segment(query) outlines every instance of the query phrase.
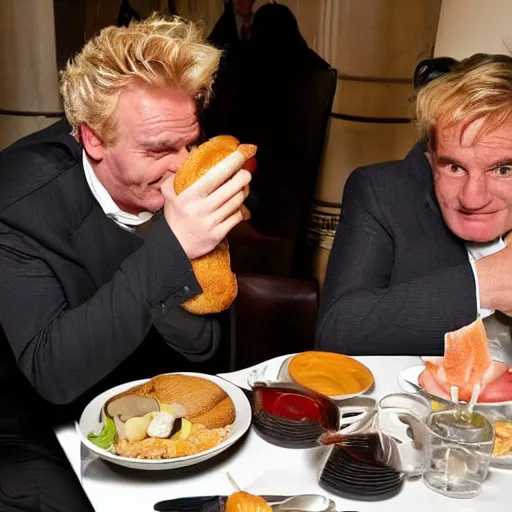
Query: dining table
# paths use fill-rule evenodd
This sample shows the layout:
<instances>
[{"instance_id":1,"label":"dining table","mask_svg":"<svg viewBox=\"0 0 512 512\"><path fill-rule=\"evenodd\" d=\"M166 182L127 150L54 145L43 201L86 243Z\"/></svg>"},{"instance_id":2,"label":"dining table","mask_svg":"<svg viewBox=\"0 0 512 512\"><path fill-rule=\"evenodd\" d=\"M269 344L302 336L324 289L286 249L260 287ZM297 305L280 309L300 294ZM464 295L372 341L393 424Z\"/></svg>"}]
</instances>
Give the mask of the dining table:
<instances>
[{"instance_id":1,"label":"dining table","mask_svg":"<svg viewBox=\"0 0 512 512\"><path fill-rule=\"evenodd\" d=\"M512 498L512 470L491 467L479 495L470 499L456 499L443 496L428 489L420 478L406 480L399 493L391 498L379 501L368 501L349 499L329 493L319 486L318 479L326 448L322 446L304 449L283 448L265 441L251 426L246 435L226 450L211 459L189 467L155 471L131 469L107 462L93 454L81 442L74 424L70 423L57 427L56 435L96 512L150 512L158 501L192 496L229 495L235 491L228 474L241 489L254 494L280 495L321 494L334 499L337 512L348 511L368 512L403 511L423 512L486 511L493 512L510 510ZM362 356L355 358L369 368L375 379L374 385L366 394L378 398L388 394L402 391L397 378L401 370L421 363L420 358L411 356ZM247 379L251 372L270 363L264 362L255 366L219 376L242 388L248 388ZM281 356L270 361L274 364L284 361L287 356Z\"/></svg>"}]
</instances>

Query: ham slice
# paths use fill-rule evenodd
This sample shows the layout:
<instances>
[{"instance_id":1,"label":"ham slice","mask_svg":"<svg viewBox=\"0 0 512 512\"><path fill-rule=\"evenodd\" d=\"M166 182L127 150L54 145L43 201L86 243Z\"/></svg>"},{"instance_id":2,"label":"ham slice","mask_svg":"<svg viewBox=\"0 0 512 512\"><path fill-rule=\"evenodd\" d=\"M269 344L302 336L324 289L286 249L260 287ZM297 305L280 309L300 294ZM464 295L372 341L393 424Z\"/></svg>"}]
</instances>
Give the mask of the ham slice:
<instances>
[{"instance_id":1,"label":"ham slice","mask_svg":"<svg viewBox=\"0 0 512 512\"><path fill-rule=\"evenodd\" d=\"M444 357L427 357L423 359L426 367L419 377L419 385L431 394L444 398L450 398L450 387L456 385L459 389L459 399L466 402L470 399L473 388L476 384L480 385L481 391L478 402L495 402L512 400L512 369L505 363L491 360L487 337L482 320L479 317L476 321L455 331L445 333L445 350Z\"/></svg>"}]
</instances>

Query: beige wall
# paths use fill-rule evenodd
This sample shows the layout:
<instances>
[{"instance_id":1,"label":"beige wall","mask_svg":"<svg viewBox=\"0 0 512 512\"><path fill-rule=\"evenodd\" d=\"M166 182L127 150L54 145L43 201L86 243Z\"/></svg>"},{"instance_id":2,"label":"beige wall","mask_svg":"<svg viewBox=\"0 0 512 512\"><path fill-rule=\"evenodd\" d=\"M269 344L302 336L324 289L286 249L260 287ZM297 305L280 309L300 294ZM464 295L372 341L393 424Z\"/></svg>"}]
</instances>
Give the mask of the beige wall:
<instances>
[{"instance_id":1,"label":"beige wall","mask_svg":"<svg viewBox=\"0 0 512 512\"><path fill-rule=\"evenodd\" d=\"M340 74L333 109L334 113L354 116L386 118L408 118L411 114L411 101L413 94L412 80L414 69L419 61L432 55L436 33L441 0L319 0L317 30L308 41ZM324 218L328 227L320 236L315 265L315 275L322 284L334 233L331 220L333 215L339 214L344 184L352 171L362 165L403 158L418 138L416 127L412 124L373 123L344 120L332 117L330 122L326 147L316 191L317 202L313 212L315 225L322 224Z\"/></svg>"},{"instance_id":2,"label":"beige wall","mask_svg":"<svg viewBox=\"0 0 512 512\"><path fill-rule=\"evenodd\" d=\"M512 54L512 0L443 0L441 10L435 49L435 56L449 56L460 59L479 52L490 53Z\"/></svg>"},{"instance_id":3,"label":"beige wall","mask_svg":"<svg viewBox=\"0 0 512 512\"><path fill-rule=\"evenodd\" d=\"M0 68L2 72L2 80L0 80L0 109L4 110L28 112L60 112L61 108L58 90L54 21L53 0L0 0L0 49ZM47 118L43 116L0 115L0 149L15 141L21 136L54 122L56 118Z\"/></svg>"}]
</instances>

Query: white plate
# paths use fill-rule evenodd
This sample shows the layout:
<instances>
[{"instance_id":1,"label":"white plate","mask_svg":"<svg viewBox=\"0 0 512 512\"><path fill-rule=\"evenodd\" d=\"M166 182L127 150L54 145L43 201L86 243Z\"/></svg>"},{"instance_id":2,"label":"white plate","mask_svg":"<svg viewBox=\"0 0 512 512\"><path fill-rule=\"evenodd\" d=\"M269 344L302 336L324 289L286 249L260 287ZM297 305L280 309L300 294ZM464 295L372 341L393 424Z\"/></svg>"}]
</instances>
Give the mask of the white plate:
<instances>
[{"instance_id":1,"label":"white plate","mask_svg":"<svg viewBox=\"0 0 512 512\"><path fill-rule=\"evenodd\" d=\"M398 383L403 391L411 393L419 393L416 389L407 382L409 382L419 387L419 377L421 373L426 367L423 365L417 365L400 371L398 378ZM512 420L512 401L506 401L502 402L490 402L478 403L476 407L483 412L486 410L491 410L509 408L510 414L510 420Z\"/></svg>"},{"instance_id":2,"label":"white plate","mask_svg":"<svg viewBox=\"0 0 512 512\"><path fill-rule=\"evenodd\" d=\"M91 431L97 431L101 429L100 415L105 402L112 397L135 386L145 383L151 379L144 379L120 385L102 393L92 400L85 408L76 427L81 442L90 450L103 459L113 463L133 469L152 470L165 470L186 467L205 461L219 454L238 441L248 429L251 423L251 406L244 393L236 386L216 376L197 373L182 372L181 374L199 377L213 382L220 386L229 396L232 400L235 408L236 417L232 427L232 431L229 437L217 446L194 455L170 459L154 460L137 459L115 455L97 446L86 438Z\"/></svg>"},{"instance_id":3,"label":"white plate","mask_svg":"<svg viewBox=\"0 0 512 512\"><path fill-rule=\"evenodd\" d=\"M475 409L488 416L491 421L500 421L498 420L512 421L512 401L507 402L487 403L478 403ZM426 367L423 365L418 365L400 371L398 378L399 385L403 391L410 393L418 393L418 391L406 381L419 386L418 380L421 373ZM492 457L491 461L491 465L497 467L512 469L512 455L507 456Z\"/></svg>"}]
</instances>

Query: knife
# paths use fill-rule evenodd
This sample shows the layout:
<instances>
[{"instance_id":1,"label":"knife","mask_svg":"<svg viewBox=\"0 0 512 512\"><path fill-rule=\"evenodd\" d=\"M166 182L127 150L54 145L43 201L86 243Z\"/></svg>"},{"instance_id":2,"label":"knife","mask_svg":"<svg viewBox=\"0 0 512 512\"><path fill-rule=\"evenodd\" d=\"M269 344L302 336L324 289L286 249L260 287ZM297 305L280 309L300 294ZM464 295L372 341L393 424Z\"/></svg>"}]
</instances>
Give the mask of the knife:
<instances>
[{"instance_id":1,"label":"knife","mask_svg":"<svg viewBox=\"0 0 512 512\"><path fill-rule=\"evenodd\" d=\"M217 495L219 496L203 496L172 499L158 502L154 506L154 510L161 512L223 512L228 496ZM288 495L260 495L269 505L277 504L291 497Z\"/></svg>"},{"instance_id":2,"label":"knife","mask_svg":"<svg viewBox=\"0 0 512 512\"><path fill-rule=\"evenodd\" d=\"M421 394L433 401L435 401L439 403L453 406L453 402L447 399L433 395L428 392L421 387L414 383L404 378L403 380L408 384L415 389L415 391Z\"/></svg>"}]
</instances>

